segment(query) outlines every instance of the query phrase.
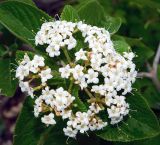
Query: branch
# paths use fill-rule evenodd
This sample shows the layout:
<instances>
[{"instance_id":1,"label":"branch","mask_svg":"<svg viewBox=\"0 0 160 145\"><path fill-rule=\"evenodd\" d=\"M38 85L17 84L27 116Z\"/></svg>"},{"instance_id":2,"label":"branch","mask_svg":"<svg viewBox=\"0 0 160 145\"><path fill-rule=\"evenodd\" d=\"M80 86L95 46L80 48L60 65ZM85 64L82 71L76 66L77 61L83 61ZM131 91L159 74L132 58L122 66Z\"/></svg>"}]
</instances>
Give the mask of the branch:
<instances>
[{"instance_id":1,"label":"branch","mask_svg":"<svg viewBox=\"0 0 160 145\"><path fill-rule=\"evenodd\" d=\"M139 72L137 76L139 77L143 77L150 78L153 82L159 92L160 92L160 80L158 78L157 74L158 66L160 58L160 42L154 59L153 64L151 67L149 63L147 63L147 66L148 72Z\"/></svg>"},{"instance_id":2,"label":"branch","mask_svg":"<svg viewBox=\"0 0 160 145\"><path fill-rule=\"evenodd\" d=\"M152 78L152 75L150 73L146 72L139 72L137 76L141 78L142 77Z\"/></svg>"},{"instance_id":3,"label":"branch","mask_svg":"<svg viewBox=\"0 0 160 145\"><path fill-rule=\"evenodd\" d=\"M157 70L160 58L160 42L159 44L156 55L153 62L153 69L155 72L156 74L157 72Z\"/></svg>"}]
</instances>

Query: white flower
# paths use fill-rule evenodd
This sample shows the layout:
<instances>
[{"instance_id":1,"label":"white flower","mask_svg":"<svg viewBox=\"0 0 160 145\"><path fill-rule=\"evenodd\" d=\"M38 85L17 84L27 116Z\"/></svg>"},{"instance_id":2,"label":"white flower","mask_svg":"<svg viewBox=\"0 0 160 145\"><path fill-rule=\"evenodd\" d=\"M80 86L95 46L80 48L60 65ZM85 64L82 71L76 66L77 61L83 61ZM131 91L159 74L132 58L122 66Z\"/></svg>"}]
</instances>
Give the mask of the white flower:
<instances>
[{"instance_id":1,"label":"white flower","mask_svg":"<svg viewBox=\"0 0 160 145\"><path fill-rule=\"evenodd\" d=\"M97 84L99 81L98 76L98 72L95 72L93 69L89 69L88 72L89 73L85 75L87 79L87 83L93 83Z\"/></svg>"},{"instance_id":2,"label":"white flower","mask_svg":"<svg viewBox=\"0 0 160 145\"><path fill-rule=\"evenodd\" d=\"M90 122L89 127L91 131L98 130L99 130L107 126L109 124L107 122L103 122L99 117L94 118L96 117L92 117L91 121Z\"/></svg>"},{"instance_id":3,"label":"white flower","mask_svg":"<svg viewBox=\"0 0 160 145\"><path fill-rule=\"evenodd\" d=\"M42 102L43 104L42 96L38 97L35 101L34 110L34 116L37 117L39 116L40 112L42 112Z\"/></svg>"},{"instance_id":4,"label":"white flower","mask_svg":"<svg viewBox=\"0 0 160 145\"><path fill-rule=\"evenodd\" d=\"M20 65L25 65L29 63L30 63L30 59L28 55L27 54L26 52L23 59L20 63Z\"/></svg>"},{"instance_id":5,"label":"white flower","mask_svg":"<svg viewBox=\"0 0 160 145\"><path fill-rule=\"evenodd\" d=\"M60 54L60 47L56 45L49 45L46 49L46 51L49 55L51 57L59 56Z\"/></svg>"},{"instance_id":6,"label":"white flower","mask_svg":"<svg viewBox=\"0 0 160 145\"><path fill-rule=\"evenodd\" d=\"M114 91L114 83L111 79L105 78L105 87L108 92L110 92Z\"/></svg>"},{"instance_id":7,"label":"white flower","mask_svg":"<svg viewBox=\"0 0 160 145\"><path fill-rule=\"evenodd\" d=\"M66 126L68 127L63 129L65 135L70 137L75 138L78 132L77 130L72 128L73 127Z\"/></svg>"},{"instance_id":8,"label":"white flower","mask_svg":"<svg viewBox=\"0 0 160 145\"><path fill-rule=\"evenodd\" d=\"M37 117L38 117L40 113L42 110L43 109L39 106L34 106L34 116Z\"/></svg>"},{"instance_id":9,"label":"white flower","mask_svg":"<svg viewBox=\"0 0 160 145\"><path fill-rule=\"evenodd\" d=\"M100 70L100 67L103 62L102 55L101 53L92 53L91 58L90 62L91 60L91 67L95 70Z\"/></svg>"},{"instance_id":10,"label":"white flower","mask_svg":"<svg viewBox=\"0 0 160 145\"><path fill-rule=\"evenodd\" d=\"M60 114L62 117L62 119L66 119L71 117L72 113L72 110L62 110L60 113Z\"/></svg>"},{"instance_id":11,"label":"white flower","mask_svg":"<svg viewBox=\"0 0 160 145\"><path fill-rule=\"evenodd\" d=\"M23 80L24 78L25 77L29 75L29 68L25 66L21 65L17 68L16 73L16 78L19 78L19 80Z\"/></svg>"},{"instance_id":12,"label":"white flower","mask_svg":"<svg viewBox=\"0 0 160 145\"><path fill-rule=\"evenodd\" d=\"M55 100L54 102L53 102L56 107L56 108L58 111L62 111L66 108L72 103L75 98L75 97L72 96L66 91L61 87L57 89L56 90L54 94Z\"/></svg>"},{"instance_id":13,"label":"white flower","mask_svg":"<svg viewBox=\"0 0 160 145\"><path fill-rule=\"evenodd\" d=\"M52 88L51 91L48 86L47 87L46 86L44 90L42 90L42 94L43 98L46 98L44 99L49 98L53 97L53 96L55 92Z\"/></svg>"},{"instance_id":14,"label":"white flower","mask_svg":"<svg viewBox=\"0 0 160 145\"><path fill-rule=\"evenodd\" d=\"M85 54L86 54L86 51L83 51L82 47L78 52L75 53L76 59L76 61L81 60L87 60L87 58Z\"/></svg>"},{"instance_id":15,"label":"white flower","mask_svg":"<svg viewBox=\"0 0 160 145\"><path fill-rule=\"evenodd\" d=\"M46 124L47 126L50 125L55 125L56 123L56 121L54 119L54 115L55 114L51 113L48 115L43 115L45 116L41 118L42 123Z\"/></svg>"},{"instance_id":16,"label":"white flower","mask_svg":"<svg viewBox=\"0 0 160 145\"><path fill-rule=\"evenodd\" d=\"M53 98L55 91L56 90L51 89L50 90L48 86L46 87L44 87L46 88L42 90L42 97L46 104L50 105L51 103L52 105Z\"/></svg>"},{"instance_id":17,"label":"white flower","mask_svg":"<svg viewBox=\"0 0 160 145\"><path fill-rule=\"evenodd\" d=\"M123 116L118 116L120 117L115 117L111 118L111 120L110 124L112 124L113 125L118 123L123 120Z\"/></svg>"},{"instance_id":18,"label":"white flower","mask_svg":"<svg viewBox=\"0 0 160 145\"><path fill-rule=\"evenodd\" d=\"M61 73L61 77L64 78L69 78L71 71L71 69L69 65L64 66L66 67L59 68L59 72Z\"/></svg>"},{"instance_id":19,"label":"white flower","mask_svg":"<svg viewBox=\"0 0 160 145\"><path fill-rule=\"evenodd\" d=\"M76 114L76 118L78 121L79 122L82 124L86 124L86 126L89 122L88 116L89 117L87 113L85 112L81 113L83 112L77 112Z\"/></svg>"},{"instance_id":20,"label":"white flower","mask_svg":"<svg viewBox=\"0 0 160 145\"><path fill-rule=\"evenodd\" d=\"M121 113L120 115L120 108L116 107L117 106L112 105L110 109L108 108L107 107L108 114L109 116L107 117L111 118L120 117Z\"/></svg>"},{"instance_id":21,"label":"white flower","mask_svg":"<svg viewBox=\"0 0 160 145\"><path fill-rule=\"evenodd\" d=\"M46 69L41 71L39 74L41 77L42 84L43 82L44 84L47 80L52 78L53 77L51 73L51 69L49 68Z\"/></svg>"},{"instance_id":22,"label":"white flower","mask_svg":"<svg viewBox=\"0 0 160 145\"><path fill-rule=\"evenodd\" d=\"M66 43L68 46L68 50L70 50L74 48L77 44L76 40L72 37L69 39L68 40Z\"/></svg>"},{"instance_id":23,"label":"white flower","mask_svg":"<svg viewBox=\"0 0 160 145\"><path fill-rule=\"evenodd\" d=\"M76 80L77 79L81 77L83 77L84 73L83 72L84 67L79 65L80 64L76 65L72 70L73 76Z\"/></svg>"},{"instance_id":24,"label":"white flower","mask_svg":"<svg viewBox=\"0 0 160 145\"><path fill-rule=\"evenodd\" d=\"M46 37L43 32L40 31L36 34L35 39L35 44L38 45L38 44L43 45L44 43L45 37Z\"/></svg>"},{"instance_id":25,"label":"white flower","mask_svg":"<svg viewBox=\"0 0 160 145\"><path fill-rule=\"evenodd\" d=\"M19 84L20 87L22 92L26 92L27 94L33 98L34 97L33 92L34 92L33 88L30 87L28 82L26 82L20 81Z\"/></svg>"},{"instance_id":26,"label":"white flower","mask_svg":"<svg viewBox=\"0 0 160 145\"><path fill-rule=\"evenodd\" d=\"M97 86L99 85L96 85L92 86L92 87L91 91L99 94L103 96L106 94L106 89L104 85L101 85Z\"/></svg>"},{"instance_id":27,"label":"white flower","mask_svg":"<svg viewBox=\"0 0 160 145\"><path fill-rule=\"evenodd\" d=\"M113 102L114 101L112 97L108 95L106 95L105 98L105 102L107 106L110 106Z\"/></svg>"},{"instance_id":28,"label":"white flower","mask_svg":"<svg viewBox=\"0 0 160 145\"><path fill-rule=\"evenodd\" d=\"M97 114L102 110L100 106L98 104L94 103L92 103L89 107L90 111L91 111L96 114Z\"/></svg>"},{"instance_id":29,"label":"white flower","mask_svg":"<svg viewBox=\"0 0 160 145\"><path fill-rule=\"evenodd\" d=\"M136 55L132 52L128 53L126 52L125 51L123 56L129 60L131 61L135 56Z\"/></svg>"},{"instance_id":30,"label":"white flower","mask_svg":"<svg viewBox=\"0 0 160 145\"><path fill-rule=\"evenodd\" d=\"M45 65L44 60L44 58L40 56L36 55L35 55L32 61L32 63L34 67L39 67L37 66L43 67Z\"/></svg>"},{"instance_id":31,"label":"white flower","mask_svg":"<svg viewBox=\"0 0 160 145\"><path fill-rule=\"evenodd\" d=\"M75 83L80 85L81 89L88 87L87 86L87 84L85 76L80 76Z\"/></svg>"},{"instance_id":32,"label":"white flower","mask_svg":"<svg viewBox=\"0 0 160 145\"><path fill-rule=\"evenodd\" d=\"M89 125L88 127L89 123L89 115L87 113L83 112L84 113L80 112L77 112L76 114L76 118L74 119L76 119L78 123L76 127L76 129L80 131L80 133L83 133L89 130Z\"/></svg>"},{"instance_id":33,"label":"white flower","mask_svg":"<svg viewBox=\"0 0 160 145\"><path fill-rule=\"evenodd\" d=\"M121 105L125 104L125 97L123 96L115 96L113 100L114 101L112 102L118 106L123 106Z\"/></svg>"}]
</instances>

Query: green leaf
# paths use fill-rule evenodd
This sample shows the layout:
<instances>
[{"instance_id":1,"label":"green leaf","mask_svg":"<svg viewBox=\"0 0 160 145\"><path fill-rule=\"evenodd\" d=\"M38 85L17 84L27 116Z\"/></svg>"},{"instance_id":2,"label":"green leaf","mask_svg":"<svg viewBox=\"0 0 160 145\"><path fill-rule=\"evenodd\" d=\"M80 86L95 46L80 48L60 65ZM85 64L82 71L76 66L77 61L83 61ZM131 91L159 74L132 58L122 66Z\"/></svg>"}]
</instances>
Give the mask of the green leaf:
<instances>
[{"instance_id":1,"label":"green leaf","mask_svg":"<svg viewBox=\"0 0 160 145\"><path fill-rule=\"evenodd\" d=\"M81 2L80 6L78 8L78 13L81 19L81 20L85 20L86 23L89 24L98 26L103 27L107 30L112 34L116 33L119 29L121 25L121 19L118 17L112 17L107 14L104 9L103 5L101 5L99 1L95 0L88 0L90 1L85 1Z\"/></svg>"},{"instance_id":2,"label":"green leaf","mask_svg":"<svg viewBox=\"0 0 160 145\"><path fill-rule=\"evenodd\" d=\"M114 38L117 39L125 40L132 48L133 52L135 52L137 56L134 60L137 67L138 68L144 68L144 63L154 55L154 53L153 49L144 44L142 40L140 39L135 38L131 38L123 36L115 35Z\"/></svg>"},{"instance_id":3,"label":"green leaf","mask_svg":"<svg viewBox=\"0 0 160 145\"><path fill-rule=\"evenodd\" d=\"M66 5L63 10L61 14L61 19L64 20L74 22L76 22L80 20L77 12L72 6L68 5Z\"/></svg>"},{"instance_id":4,"label":"green leaf","mask_svg":"<svg viewBox=\"0 0 160 145\"><path fill-rule=\"evenodd\" d=\"M33 6L22 1L12 0L6 0L8 1L1 2L0 5L0 23L6 28L13 34L18 38L28 44L34 47L35 46L34 41L35 34L38 30L43 22L41 20L42 18L46 20L48 20L52 18L45 13Z\"/></svg>"},{"instance_id":5,"label":"green leaf","mask_svg":"<svg viewBox=\"0 0 160 145\"><path fill-rule=\"evenodd\" d=\"M68 140L66 136L64 136L63 129L61 126L60 128L61 124L59 123L57 124L56 125L56 126L47 133L49 134L47 138L45 138L45 140L44 145L78 145L77 140L69 138ZM42 143L41 145L43 145Z\"/></svg>"},{"instance_id":6,"label":"green leaf","mask_svg":"<svg viewBox=\"0 0 160 145\"><path fill-rule=\"evenodd\" d=\"M106 16L105 21L102 21L102 23L103 27L107 30L112 34L116 33L119 29L121 25L121 19L119 18L108 16Z\"/></svg>"},{"instance_id":7,"label":"green leaf","mask_svg":"<svg viewBox=\"0 0 160 145\"><path fill-rule=\"evenodd\" d=\"M120 142L113 144L116 145L159 145L160 141L160 135L157 136L152 138L139 141L129 142L131 143L124 143Z\"/></svg>"},{"instance_id":8,"label":"green leaf","mask_svg":"<svg viewBox=\"0 0 160 145\"><path fill-rule=\"evenodd\" d=\"M14 135L14 145L38 145L38 143L42 134L45 130L44 126L40 123L40 120L34 117L33 114L33 102L30 97L28 97L25 102L23 106L22 110L19 116L17 121L15 130Z\"/></svg>"},{"instance_id":9,"label":"green leaf","mask_svg":"<svg viewBox=\"0 0 160 145\"><path fill-rule=\"evenodd\" d=\"M160 3L155 1L149 0L140 0L142 1L137 0L131 1L133 0L129 0L131 4L133 4L144 7L147 7L155 10L156 9L160 9Z\"/></svg>"},{"instance_id":10,"label":"green leaf","mask_svg":"<svg viewBox=\"0 0 160 145\"><path fill-rule=\"evenodd\" d=\"M75 105L76 103L76 105L80 111L84 112L88 110L87 109L85 105L81 100L79 96L79 86L74 85L72 89L72 95L76 98L74 102Z\"/></svg>"},{"instance_id":11,"label":"green leaf","mask_svg":"<svg viewBox=\"0 0 160 145\"><path fill-rule=\"evenodd\" d=\"M0 88L1 92L0 93L6 96L13 96L15 92L17 85L17 81L12 79L15 77L14 76L13 72L12 74L12 69L16 70L15 69L14 67L13 69L12 60L10 59L4 59L0 60Z\"/></svg>"},{"instance_id":12,"label":"green leaf","mask_svg":"<svg viewBox=\"0 0 160 145\"><path fill-rule=\"evenodd\" d=\"M35 2L34 4L33 0L15 0L21 2L32 5L33 6L35 6Z\"/></svg>"},{"instance_id":13,"label":"green leaf","mask_svg":"<svg viewBox=\"0 0 160 145\"><path fill-rule=\"evenodd\" d=\"M14 135L14 141L13 145L67 145L66 140L67 142L67 137L64 136L62 132L63 132L61 124L57 123L55 126L51 127L47 127L41 122L39 118L35 118L33 115L33 104L34 106L33 100L29 97L28 97L25 102L23 106L22 110L19 116L17 121L15 130ZM70 139L68 142L68 145L76 145L75 140Z\"/></svg>"},{"instance_id":14,"label":"green leaf","mask_svg":"<svg viewBox=\"0 0 160 145\"><path fill-rule=\"evenodd\" d=\"M143 95L147 101L150 107L152 108L159 109L160 107L160 94L154 85L152 81L153 80L146 79L148 78L145 78L141 79L137 79L133 87L139 90Z\"/></svg>"},{"instance_id":15,"label":"green leaf","mask_svg":"<svg viewBox=\"0 0 160 145\"><path fill-rule=\"evenodd\" d=\"M128 96L127 101L130 105L130 112L128 117L126 117L126 119L117 126L110 126L110 125L103 130L104 131L100 131L96 134L100 137L105 140L112 141L119 141L126 142L131 141L144 139L153 137L159 134L160 133L160 129L158 121L154 114L151 110L146 102L140 94L136 92L134 92L134 95L130 96Z\"/></svg>"},{"instance_id":16,"label":"green leaf","mask_svg":"<svg viewBox=\"0 0 160 145\"><path fill-rule=\"evenodd\" d=\"M32 59L34 57L34 53L29 51L22 51L18 50L17 52L16 50L16 62L19 63L19 61L22 61L24 57L25 53L26 54Z\"/></svg>"},{"instance_id":17,"label":"green leaf","mask_svg":"<svg viewBox=\"0 0 160 145\"><path fill-rule=\"evenodd\" d=\"M151 48L144 44L142 40L140 39L133 38L123 37L126 41L127 43L131 45L131 47L135 47L134 49L137 55L140 56L137 58L141 60L138 61L138 63L142 63L147 60L151 58L154 54L154 52Z\"/></svg>"},{"instance_id":18,"label":"green leaf","mask_svg":"<svg viewBox=\"0 0 160 145\"><path fill-rule=\"evenodd\" d=\"M116 40L118 41L113 41L114 47L118 53L119 52L121 54L123 54L123 52L128 52L132 49L131 48L128 44L129 43L125 43L127 42L120 40Z\"/></svg>"},{"instance_id":19,"label":"green leaf","mask_svg":"<svg viewBox=\"0 0 160 145\"><path fill-rule=\"evenodd\" d=\"M98 1L94 0L88 0L90 1L86 1L81 4L78 9L78 14L81 20L85 20L85 23L92 25L101 26L101 21L105 19L105 13L102 6L100 5Z\"/></svg>"},{"instance_id":20,"label":"green leaf","mask_svg":"<svg viewBox=\"0 0 160 145\"><path fill-rule=\"evenodd\" d=\"M7 52L6 48L2 45L0 43L0 57L3 57L6 53Z\"/></svg>"}]
</instances>

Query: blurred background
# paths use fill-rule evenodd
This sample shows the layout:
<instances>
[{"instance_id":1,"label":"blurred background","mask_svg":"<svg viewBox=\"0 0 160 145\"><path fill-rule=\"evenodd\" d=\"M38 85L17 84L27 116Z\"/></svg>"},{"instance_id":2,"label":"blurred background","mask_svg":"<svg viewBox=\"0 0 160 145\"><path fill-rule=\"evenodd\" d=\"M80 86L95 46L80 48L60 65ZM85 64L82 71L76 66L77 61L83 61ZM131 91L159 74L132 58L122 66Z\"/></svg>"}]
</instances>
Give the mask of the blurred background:
<instances>
[{"instance_id":1,"label":"blurred background","mask_svg":"<svg viewBox=\"0 0 160 145\"><path fill-rule=\"evenodd\" d=\"M136 58L137 70L140 72L150 73L152 69L152 64L157 53L157 49L160 42L160 0L97 0L100 5L100 9L102 7L110 18L121 18L121 26L116 36L117 37L123 36L126 37L126 41L130 44L134 52L139 56L142 56ZM22 93L18 87L17 87L14 95L9 97L0 96L0 145L12 145L13 135L16 120L19 113L21 109L25 97ZM142 79L138 79L135 84L136 88L138 88L144 95L150 106L159 118L160 116L160 86L154 82L153 78L147 78ZM0 60L6 57L11 57L15 54L16 48L23 50L27 50L31 49L27 45L20 42L9 32L2 26L0 24ZM75 7L75 8L79 6L84 4L88 0L34 0L35 4L41 9L46 12L54 18L56 18L61 12L65 4L69 4ZM158 68L157 79L158 83L160 79L160 66L158 63ZM94 10L98 12L98 9Z\"/></svg>"}]
</instances>

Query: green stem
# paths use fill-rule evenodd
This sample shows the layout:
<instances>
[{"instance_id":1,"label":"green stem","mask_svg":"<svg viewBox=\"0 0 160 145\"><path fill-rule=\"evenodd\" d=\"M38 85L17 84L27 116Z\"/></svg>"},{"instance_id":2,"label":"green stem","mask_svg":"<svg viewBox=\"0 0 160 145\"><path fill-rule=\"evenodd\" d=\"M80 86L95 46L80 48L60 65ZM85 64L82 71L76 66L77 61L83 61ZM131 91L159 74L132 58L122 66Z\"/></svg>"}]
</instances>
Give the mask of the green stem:
<instances>
[{"instance_id":1,"label":"green stem","mask_svg":"<svg viewBox=\"0 0 160 145\"><path fill-rule=\"evenodd\" d=\"M66 58L69 63L71 63L71 59L69 55L67 50L65 49L67 48L62 48L63 51Z\"/></svg>"},{"instance_id":2,"label":"green stem","mask_svg":"<svg viewBox=\"0 0 160 145\"><path fill-rule=\"evenodd\" d=\"M86 87L85 89L84 89L87 94L90 98L94 98L94 97Z\"/></svg>"},{"instance_id":3,"label":"green stem","mask_svg":"<svg viewBox=\"0 0 160 145\"><path fill-rule=\"evenodd\" d=\"M40 85L41 86L38 86L32 89L35 91L41 90L44 86Z\"/></svg>"},{"instance_id":4,"label":"green stem","mask_svg":"<svg viewBox=\"0 0 160 145\"><path fill-rule=\"evenodd\" d=\"M104 99L96 98L92 98L88 100L88 103L96 103L94 102L98 103L105 104L105 100Z\"/></svg>"},{"instance_id":5,"label":"green stem","mask_svg":"<svg viewBox=\"0 0 160 145\"><path fill-rule=\"evenodd\" d=\"M68 91L70 94L73 86L74 81L72 77L70 80L70 83Z\"/></svg>"}]
</instances>

